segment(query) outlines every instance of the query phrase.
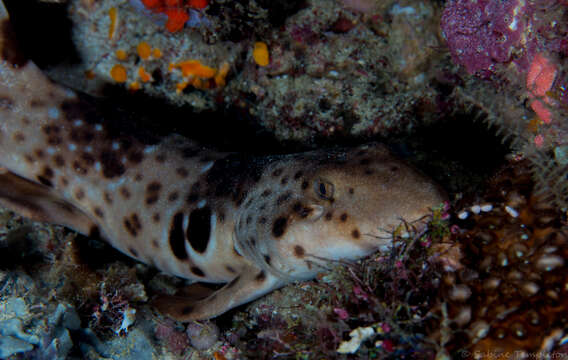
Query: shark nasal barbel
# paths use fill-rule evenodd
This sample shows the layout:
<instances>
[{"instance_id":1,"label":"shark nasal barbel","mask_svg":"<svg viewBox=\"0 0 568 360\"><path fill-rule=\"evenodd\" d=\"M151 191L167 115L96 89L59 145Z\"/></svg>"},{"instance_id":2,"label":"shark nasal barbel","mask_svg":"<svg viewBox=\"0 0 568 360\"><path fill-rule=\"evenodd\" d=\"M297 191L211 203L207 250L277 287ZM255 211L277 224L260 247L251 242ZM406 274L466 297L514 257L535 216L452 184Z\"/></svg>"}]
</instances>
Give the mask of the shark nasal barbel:
<instances>
[{"instance_id":1,"label":"shark nasal barbel","mask_svg":"<svg viewBox=\"0 0 568 360\"><path fill-rule=\"evenodd\" d=\"M123 253L170 274L201 282L226 283L223 287L203 298L163 297L155 302L158 309L177 319L185 321L210 318L263 295L292 281L313 278L327 260L353 260L390 246L386 234L400 225L402 219L411 222L422 218L444 200L444 194L432 181L395 157L382 145L374 143L348 149L319 150L310 152L262 157L218 152L200 146L178 135L148 137L116 130L116 115L105 114L87 97L52 82L30 61L17 50L7 13L2 9L0 43L0 204L35 219L64 225L84 234L96 233Z\"/></svg>"}]
</instances>

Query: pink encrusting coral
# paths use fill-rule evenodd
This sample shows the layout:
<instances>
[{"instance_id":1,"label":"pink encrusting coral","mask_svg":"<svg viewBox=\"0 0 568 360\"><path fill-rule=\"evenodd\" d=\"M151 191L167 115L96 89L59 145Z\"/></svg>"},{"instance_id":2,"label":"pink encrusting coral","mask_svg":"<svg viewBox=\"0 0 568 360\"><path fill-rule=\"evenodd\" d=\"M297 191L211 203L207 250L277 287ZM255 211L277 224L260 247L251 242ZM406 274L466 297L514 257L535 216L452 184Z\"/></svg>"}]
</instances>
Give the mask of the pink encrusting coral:
<instances>
[{"instance_id":1,"label":"pink encrusting coral","mask_svg":"<svg viewBox=\"0 0 568 360\"><path fill-rule=\"evenodd\" d=\"M533 10L530 4L524 0L513 0L509 1L491 0L470 1L466 0L453 0L446 5L441 20L441 26L454 62L464 66L469 73L487 77L494 71L495 64L510 62L522 55L517 53L525 51L526 35L526 30L529 25L529 20Z\"/></svg>"},{"instance_id":2,"label":"pink encrusting coral","mask_svg":"<svg viewBox=\"0 0 568 360\"><path fill-rule=\"evenodd\" d=\"M544 123L549 124L552 120L552 114L548 106L552 105L552 100L547 94L553 86L557 73L557 68L551 61L541 54L539 53L534 58L529 68L526 81L526 85L531 99L537 98L531 102L530 106Z\"/></svg>"}]
</instances>

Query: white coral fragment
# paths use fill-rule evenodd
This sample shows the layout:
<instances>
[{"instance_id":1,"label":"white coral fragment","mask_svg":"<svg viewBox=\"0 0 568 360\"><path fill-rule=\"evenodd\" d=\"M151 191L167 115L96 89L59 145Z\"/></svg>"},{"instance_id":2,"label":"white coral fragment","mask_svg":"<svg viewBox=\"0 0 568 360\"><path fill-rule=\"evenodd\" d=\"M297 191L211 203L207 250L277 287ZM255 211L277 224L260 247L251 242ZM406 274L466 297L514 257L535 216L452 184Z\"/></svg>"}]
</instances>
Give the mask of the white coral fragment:
<instances>
[{"instance_id":1,"label":"white coral fragment","mask_svg":"<svg viewBox=\"0 0 568 360\"><path fill-rule=\"evenodd\" d=\"M366 340L375 335L375 330L371 327L360 327L353 330L349 334L351 338L349 341L343 341L337 350L337 352L345 354L348 353L354 354L358 350L362 342Z\"/></svg>"},{"instance_id":2,"label":"white coral fragment","mask_svg":"<svg viewBox=\"0 0 568 360\"><path fill-rule=\"evenodd\" d=\"M123 312L124 317L122 322L120 328L116 330L116 334L120 334L124 329L125 333L128 331L128 327L129 327L134 323L135 319L136 309L127 307Z\"/></svg>"}]
</instances>

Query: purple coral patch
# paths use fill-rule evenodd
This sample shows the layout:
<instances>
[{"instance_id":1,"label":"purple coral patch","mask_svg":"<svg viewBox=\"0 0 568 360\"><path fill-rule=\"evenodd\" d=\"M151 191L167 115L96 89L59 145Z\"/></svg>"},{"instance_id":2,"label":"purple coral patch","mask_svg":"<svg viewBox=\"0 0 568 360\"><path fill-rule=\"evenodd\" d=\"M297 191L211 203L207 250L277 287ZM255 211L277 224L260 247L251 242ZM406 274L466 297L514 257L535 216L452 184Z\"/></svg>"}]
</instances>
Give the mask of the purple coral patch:
<instances>
[{"instance_id":1,"label":"purple coral patch","mask_svg":"<svg viewBox=\"0 0 568 360\"><path fill-rule=\"evenodd\" d=\"M442 30L453 58L456 63L464 66L469 73L484 76L488 76L493 72L495 64L511 62L515 57L519 57L523 54L515 54L523 51L523 38L526 34L527 24L533 11L525 0L513 0L509 1L493 0L480 0L476 1L464 0L455 0L449 2L444 10L441 21Z\"/></svg>"}]
</instances>

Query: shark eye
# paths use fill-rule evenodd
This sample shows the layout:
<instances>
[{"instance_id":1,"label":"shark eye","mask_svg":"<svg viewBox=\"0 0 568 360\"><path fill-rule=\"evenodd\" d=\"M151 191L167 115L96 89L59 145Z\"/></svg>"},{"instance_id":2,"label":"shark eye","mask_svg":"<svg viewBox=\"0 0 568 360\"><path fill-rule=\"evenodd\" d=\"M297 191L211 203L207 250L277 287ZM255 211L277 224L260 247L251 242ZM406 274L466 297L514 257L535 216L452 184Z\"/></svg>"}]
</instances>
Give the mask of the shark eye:
<instances>
[{"instance_id":1,"label":"shark eye","mask_svg":"<svg viewBox=\"0 0 568 360\"><path fill-rule=\"evenodd\" d=\"M334 188L333 184L324 180L320 179L315 182L315 191L317 195L321 198L325 200L330 200L333 198Z\"/></svg>"}]
</instances>

